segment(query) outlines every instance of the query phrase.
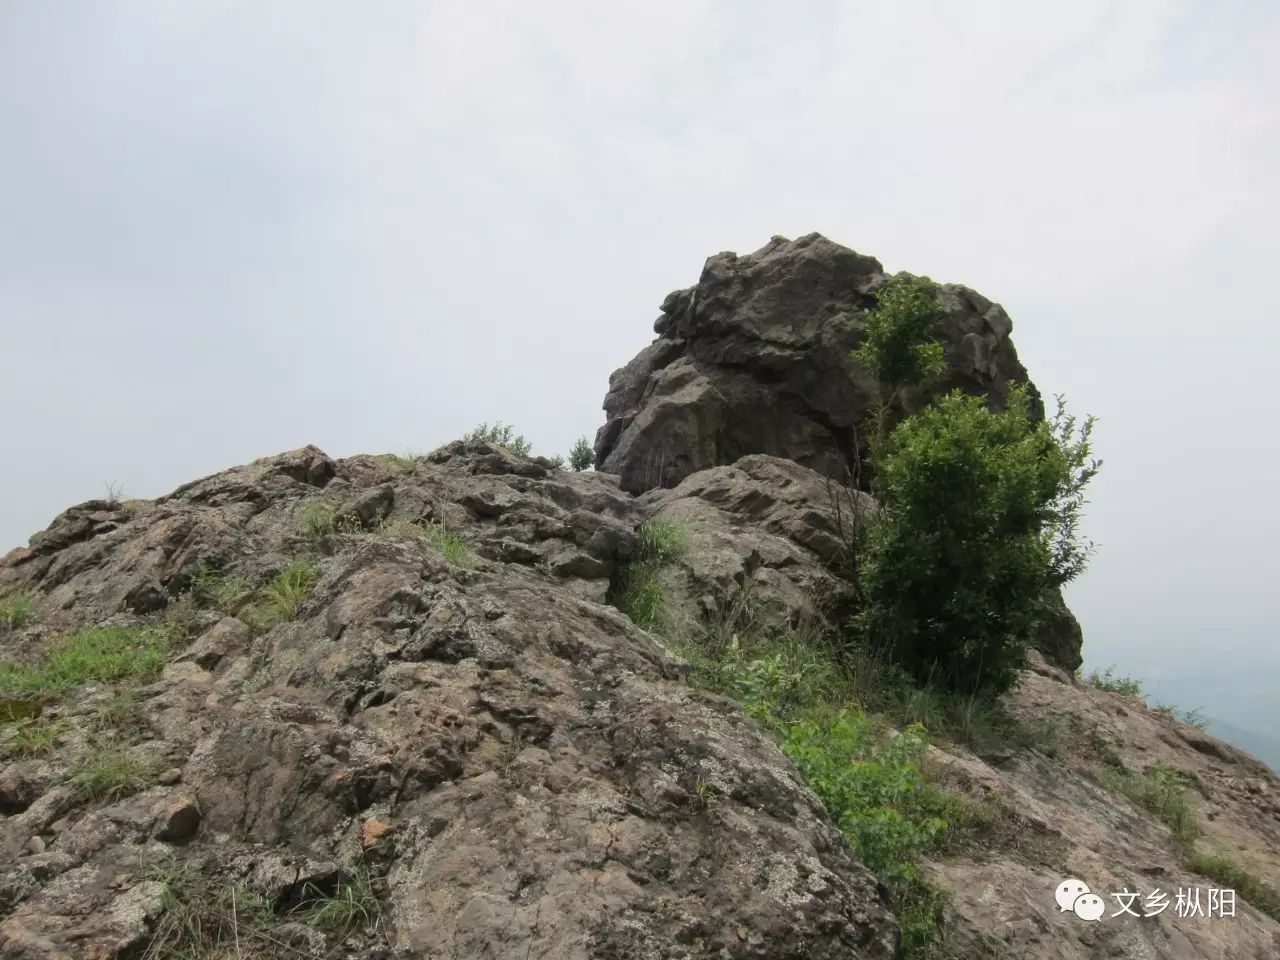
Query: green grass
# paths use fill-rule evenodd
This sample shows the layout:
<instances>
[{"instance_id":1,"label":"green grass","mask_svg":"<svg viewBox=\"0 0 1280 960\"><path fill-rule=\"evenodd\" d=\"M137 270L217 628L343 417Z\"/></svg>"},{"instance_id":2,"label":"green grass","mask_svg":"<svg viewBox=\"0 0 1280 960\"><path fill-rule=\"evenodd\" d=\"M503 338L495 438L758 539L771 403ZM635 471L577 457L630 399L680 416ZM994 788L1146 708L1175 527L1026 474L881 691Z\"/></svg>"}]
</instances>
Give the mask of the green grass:
<instances>
[{"instance_id":1,"label":"green grass","mask_svg":"<svg viewBox=\"0 0 1280 960\"><path fill-rule=\"evenodd\" d=\"M101 731L112 731L129 734L136 733L145 729L142 702L133 690L118 690L113 692L99 703L93 718L94 726Z\"/></svg>"},{"instance_id":2,"label":"green grass","mask_svg":"<svg viewBox=\"0 0 1280 960\"><path fill-rule=\"evenodd\" d=\"M436 521L425 521L415 525L419 536L436 549L452 564L461 568L469 568L474 562L467 545L460 535L447 529L443 524Z\"/></svg>"},{"instance_id":3,"label":"green grass","mask_svg":"<svg viewBox=\"0 0 1280 960\"><path fill-rule=\"evenodd\" d=\"M1225 855L1217 853L1196 852L1188 861L1189 868L1234 891L1237 895L1274 920L1280 921L1280 892L1243 868L1236 862Z\"/></svg>"},{"instance_id":4,"label":"green grass","mask_svg":"<svg viewBox=\"0 0 1280 960\"><path fill-rule=\"evenodd\" d=\"M302 605L310 596L318 579L318 572L310 562L304 559L295 561L287 566L268 584L259 593L259 601L241 613L241 618L256 632L263 632L295 618Z\"/></svg>"},{"instance_id":5,"label":"green grass","mask_svg":"<svg viewBox=\"0 0 1280 960\"><path fill-rule=\"evenodd\" d=\"M76 764L68 781L77 802L113 802L143 790L154 782L155 770L151 765L138 760L121 748L107 746L94 748Z\"/></svg>"},{"instance_id":6,"label":"green grass","mask_svg":"<svg viewBox=\"0 0 1280 960\"><path fill-rule=\"evenodd\" d=\"M143 960L216 960L275 954L269 949L274 943L267 932L278 922L269 902L259 895L240 886L212 882L188 862L176 858L151 866L144 875L146 879L164 884L163 912L156 923L147 947L142 955Z\"/></svg>"},{"instance_id":7,"label":"green grass","mask_svg":"<svg viewBox=\"0 0 1280 960\"><path fill-rule=\"evenodd\" d=\"M610 588L608 602L615 606L639 626L669 637L672 632L673 624L661 584L661 572L664 567L679 560L687 551L687 529L684 524L661 520L650 520L642 524L637 531L638 539L636 554L630 563L616 575Z\"/></svg>"},{"instance_id":8,"label":"green grass","mask_svg":"<svg viewBox=\"0 0 1280 960\"><path fill-rule=\"evenodd\" d=\"M253 592L242 579L232 577L210 564L204 563L198 567L188 587L188 593L196 607L200 609L214 609L230 612Z\"/></svg>"},{"instance_id":9,"label":"green grass","mask_svg":"<svg viewBox=\"0 0 1280 960\"><path fill-rule=\"evenodd\" d=\"M0 597L0 627L12 630L20 628L33 621L36 613L34 600L32 594L23 588Z\"/></svg>"},{"instance_id":10,"label":"green grass","mask_svg":"<svg viewBox=\"0 0 1280 960\"><path fill-rule=\"evenodd\" d=\"M1177 845L1188 849L1200 835L1200 828L1193 808L1188 797L1189 780L1173 768L1163 765L1157 765L1140 774L1113 767L1105 767L1099 776L1106 787L1126 797L1134 804L1152 813L1171 830Z\"/></svg>"},{"instance_id":11,"label":"green grass","mask_svg":"<svg viewBox=\"0 0 1280 960\"><path fill-rule=\"evenodd\" d=\"M694 682L743 701L745 710L773 731L781 745L869 869L885 884L903 932L903 956L915 960L945 956L944 914L947 895L920 873L918 859L980 834L992 814L928 782L922 764L929 737L919 724L895 733L887 718L863 711L849 696L853 690L841 665L808 638L785 636L755 642L747 649L734 637L719 655L695 654Z\"/></svg>"},{"instance_id":12,"label":"green grass","mask_svg":"<svg viewBox=\"0 0 1280 960\"><path fill-rule=\"evenodd\" d=\"M0 662L0 696L9 697L37 696L48 693L61 694L86 682L139 681L149 679L159 673L171 652L173 641L170 633L154 628L122 627L91 627L68 635L52 647L43 659L34 663Z\"/></svg>"},{"instance_id":13,"label":"green grass","mask_svg":"<svg viewBox=\"0 0 1280 960\"><path fill-rule=\"evenodd\" d=\"M0 738L0 745L8 755L26 758L37 758L47 756L54 750L58 737L71 728L65 720L46 721L36 718L21 721L11 726Z\"/></svg>"},{"instance_id":14,"label":"green grass","mask_svg":"<svg viewBox=\"0 0 1280 960\"><path fill-rule=\"evenodd\" d=\"M409 450L401 453L390 453L380 455L383 460L400 469L405 470L412 468L414 464L425 456L423 452L415 450Z\"/></svg>"},{"instance_id":15,"label":"green grass","mask_svg":"<svg viewBox=\"0 0 1280 960\"><path fill-rule=\"evenodd\" d=\"M376 923L380 915L380 904L373 890L370 875L363 866L357 866L346 881L342 882L331 892L323 891L313 885L309 886L310 899L301 904L297 911L305 912L309 921L316 926L344 937L356 931L367 929Z\"/></svg>"}]
</instances>

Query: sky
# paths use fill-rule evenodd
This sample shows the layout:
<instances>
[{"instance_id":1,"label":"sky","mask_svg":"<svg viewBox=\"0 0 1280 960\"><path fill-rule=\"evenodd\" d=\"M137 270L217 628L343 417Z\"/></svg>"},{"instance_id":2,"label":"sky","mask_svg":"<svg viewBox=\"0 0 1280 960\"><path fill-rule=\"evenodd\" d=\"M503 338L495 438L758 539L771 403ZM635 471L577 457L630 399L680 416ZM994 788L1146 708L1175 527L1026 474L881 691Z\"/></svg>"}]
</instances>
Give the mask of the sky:
<instances>
[{"instance_id":1,"label":"sky","mask_svg":"<svg viewBox=\"0 0 1280 960\"><path fill-rule=\"evenodd\" d=\"M1099 553L1067 595L1086 629L1086 662L1147 678L1154 693L1253 725L1280 716L1280 645L1275 642L1278 451L1276 256L1280 251L1280 6L1270 2L870 3L553 2L82 1L7 0L0 9L0 419L6 455L0 510L0 551L23 543L64 508L115 487L142 498L253 458L314 442L333 456L432 449L482 421L510 420L544 453L560 453L602 424L607 376L647 343L664 294L695 282L706 256L817 231L897 269L969 285L1007 307L1020 355L1040 388L1100 417L1096 440L1104 461L1086 524Z\"/></svg>"}]
</instances>

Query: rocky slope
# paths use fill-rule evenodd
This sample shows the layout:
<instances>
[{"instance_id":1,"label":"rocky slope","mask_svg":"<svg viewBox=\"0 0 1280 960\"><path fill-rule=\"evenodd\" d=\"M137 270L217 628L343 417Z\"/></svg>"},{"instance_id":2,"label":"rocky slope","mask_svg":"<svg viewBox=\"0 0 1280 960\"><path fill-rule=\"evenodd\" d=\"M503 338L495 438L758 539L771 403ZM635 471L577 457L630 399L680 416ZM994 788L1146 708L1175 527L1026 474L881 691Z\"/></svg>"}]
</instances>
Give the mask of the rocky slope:
<instances>
[{"instance_id":1,"label":"rocky slope","mask_svg":"<svg viewBox=\"0 0 1280 960\"><path fill-rule=\"evenodd\" d=\"M688 544L660 573L670 615L687 624L710 623L746 594L759 621L777 627L819 623L840 610L844 517L867 498L842 483L870 389L846 358L882 273L877 263L815 236L710 260L698 286L667 298L655 343L613 378L598 446L600 472L575 474L492 445L452 443L424 458L330 457L309 447L191 483L154 502L80 504L0 562L0 594L30 607L0 622L0 752L0 957L627 958L887 958L899 955L899 930L884 895L771 736L733 702L689 685L687 663L605 601L640 549L636 530L650 518L680 523ZM942 739L931 748L927 767L937 784L1005 811L984 839L924 865L949 892L950 957L1273 958L1280 955L1280 923L1243 899L1234 918L1117 916L1090 923L1058 910L1053 890L1071 876L1102 892L1227 886L1195 872L1164 818L1116 791L1114 772L1178 771L1187 779L1202 850L1218 850L1273 887L1280 886L1280 781L1253 758L1143 705L1076 680L1080 633L1065 608L1008 707L1037 737L976 751ZM1022 378L1003 310L963 287L945 287L950 383L1000 396Z\"/></svg>"}]
</instances>

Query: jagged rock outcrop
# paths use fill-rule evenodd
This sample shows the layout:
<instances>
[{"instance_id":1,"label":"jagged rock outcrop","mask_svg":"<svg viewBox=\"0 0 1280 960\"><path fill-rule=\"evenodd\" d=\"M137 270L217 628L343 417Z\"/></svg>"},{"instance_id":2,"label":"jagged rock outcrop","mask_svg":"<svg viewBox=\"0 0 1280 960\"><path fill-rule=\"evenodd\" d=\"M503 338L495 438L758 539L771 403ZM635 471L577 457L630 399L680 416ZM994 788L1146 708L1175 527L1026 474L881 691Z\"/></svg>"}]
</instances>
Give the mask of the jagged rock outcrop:
<instances>
[{"instance_id":1,"label":"jagged rock outcrop","mask_svg":"<svg viewBox=\"0 0 1280 960\"><path fill-rule=\"evenodd\" d=\"M815 233L792 241L778 236L753 254L720 253L708 259L696 286L670 293L654 326L659 337L612 377L604 406L608 420L596 436L597 467L620 476L623 489L636 493L674 485L698 470L733 463L748 454L766 454L788 459L841 481L848 477L859 441L854 430L878 399L877 385L849 358L862 333L862 314L875 304L875 294L889 279L876 259L858 254ZM939 327L949 371L928 391L908 396L907 409L917 408L937 393L958 387L1002 401L1011 384L1028 380L1010 339L1011 321L1002 308L966 287L948 284L939 289L944 313Z\"/></svg>"},{"instance_id":2,"label":"jagged rock outcrop","mask_svg":"<svg viewBox=\"0 0 1280 960\"><path fill-rule=\"evenodd\" d=\"M850 357L863 332L862 314L875 304L875 294L889 279L878 262L813 233L792 241L778 236L753 254L720 253L708 259L696 286L670 293L654 326L659 337L612 377L604 405L607 421L596 436L597 467L619 476L623 489L635 493L673 487L698 470L735 464L742 457L763 453L803 466L847 486L857 457L865 454L857 430L881 395L877 385ZM1001 307L967 287L947 283L938 289L943 315L938 326L948 366L946 374L928 388L904 393L903 412L920 408L937 394L957 388L988 396L995 406L1003 402L1012 383L1030 383L1010 338L1012 322ZM1060 598L1036 634L1035 646L1053 662L1071 671L1080 665L1082 636L1078 622ZM806 501L809 511L830 510L836 493L829 485L811 492ZM824 577L812 572L801 586L814 586ZM752 566L749 548L740 563Z\"/></svg>"},{"instance_id":3,"label":"jagged rock outcrop","mask_svg":"<svg viewBox=\"0 0 1280 960\"><path fill-rule=\"evenodd\" d=\"M0 567L0 588L28 588L39 599L39 623L0 634L3 660L33 657L76 627L98 623L179 630L171 663L138 690L134 734L102 733L96 719L108 701L107 684L92 684L40 705L63 739L46 759L8 757L0 787L0 956L13 959L137 955L167 907L156 874L178 852L214 899L223 889L246 889L283 911L365 864L382 902L382 924L333 953L315 929L303 936L302 956L555 958L890 958L898 935L877 887L770 737L729 702L681 683L685 666L601 599L611 572L630 555L639 514L613 476L571 473L485 445L454 444L408 465L370 456L335 461L311 447L201 480L153 503L93 503L68 511ZM108 740L148 774L136 793L96 804L76 797L73 770ZM277 571L308 555L318 580L292 617L274 626L254 618L251 598ZM221 586L201 604L187 591L214 565ZM466 555L443 551L431 531L461 532ZM252 940L253 956L272 956L272 941Z\"/></svg>"},{"instance_id":4,"label":"jagged rock outcrop","mask_svg":"<svg viewBox=\"0 0 1280 960\"><path fill-rule=\"evenodd\" d=\"M657 570L665 603L685 640L713 624L780 629L839 623L849 586L842 578L852 515L879 507L845 482L856 422L874 388L846 358L883 275L877 263L813 235L744 256L713 256L698 286L667 298L657 342L614 376L598 447L606 473L572 473L489 444L454 442L423 458L331 457L311 446L194 481L155 501L92 501L72 508L0 561L0 601L21 596L0 625L0 720L33 732L24 740L0 734L0 957L28 960L204 956L384 960L885 960L899 955L899 931L883 893L772 737L737 704L689 685L689 665L607 603L644 558L645 521L678 523L685 548ZM973 750L942 738L928 749L929 779L991 810L980 839L942 850L920 869L948 892L947 957L1041 960L1263 958L1280 956L1278 909L1240 897L1234 918L1111 915L1113 894L1223 886L1200 872L1162 817L1109 784L1108 777L1183 778L1201 850L1218 851L1263 883L1280 888L1280 777L1247 755L1160 711L1076 680L1081 631L1064 606L1007 704L1023 735ZM945 287L948 382L1001 400L1010 383L1023 380L1003 310L962 287ZM84 658L27 687L14 679L88 627L107 647L86 681ZM1068 876L1106 895L1109 918L1091 924L1057 908L1052 892ZM113 647L141 643L136 664Z\"/></svg>"}]
</instances>

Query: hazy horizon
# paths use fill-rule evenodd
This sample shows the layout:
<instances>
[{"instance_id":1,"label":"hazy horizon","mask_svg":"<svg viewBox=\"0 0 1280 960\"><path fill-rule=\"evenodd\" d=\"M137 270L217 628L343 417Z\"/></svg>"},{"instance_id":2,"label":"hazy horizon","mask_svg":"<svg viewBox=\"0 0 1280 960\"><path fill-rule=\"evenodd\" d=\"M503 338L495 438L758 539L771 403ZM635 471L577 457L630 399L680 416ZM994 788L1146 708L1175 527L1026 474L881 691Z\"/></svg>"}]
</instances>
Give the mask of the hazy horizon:
<instances>
[{"instance_id":1,"label":"hazy horizon","mask_svg":"<svg viewBox=\"0 0 1280 960\"><path fill-rule=\"evenodd\" d=\"M155 2L8 5L0 18L3 213L0 217L0 392L10 463L0 515L0 551L23 543L63 509L120 483L130 496L155 497L195 477L310 442L334 455L433 448L482 421L510 420L546 454L599 427L608 375L647 344L664 294L695 282L706 256L816 231L898 269L970 286L1007 307L1020 356L1044 394L1066 394L1074 411L1100 415L1096 447L1105 461L1085 522L1099 553L1067 597L1084 625L1086 668L1115 666L1148 680L1154 696L1256 730L1280 716L1280 679L1271 585L1280 520L1266 502L1280 475L1272 369L1279 337L1269 288L1280 199L1280 8L1262 3L1086 3L1058 9L978 2L953 13L923 4L818 3L782 16L761 4L616 4L584 11L568 4L384 3L372 9L328 3Z\"/></svg>"}]
</instances>

